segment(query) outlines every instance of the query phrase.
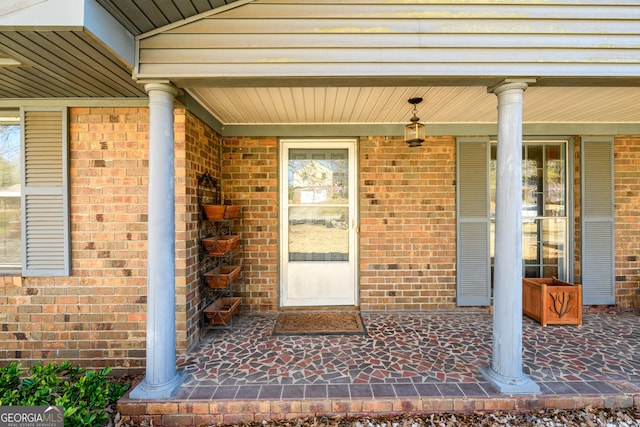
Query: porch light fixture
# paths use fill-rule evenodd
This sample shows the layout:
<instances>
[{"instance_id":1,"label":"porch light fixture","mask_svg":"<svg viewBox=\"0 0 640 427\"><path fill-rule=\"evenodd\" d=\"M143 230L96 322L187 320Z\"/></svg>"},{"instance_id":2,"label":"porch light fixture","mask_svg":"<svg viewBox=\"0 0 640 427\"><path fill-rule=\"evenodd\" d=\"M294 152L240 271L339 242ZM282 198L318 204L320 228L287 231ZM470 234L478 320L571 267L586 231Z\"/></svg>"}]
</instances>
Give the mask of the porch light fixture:
<instances>
[{"instance_id":1,"label":"porch light fixture","mask_svg":"<svg viewBox=\"0 0 640 427\"><path fill-rule=\"evenodd\" d=\"M404 129L404 138L409 147L417 147L421 146L425 139L426 130L425 125L420 123L417 114L417 109L416 105L422 102L424 98L416 97L408 100L409 103L413 105L413 117L410 119L411 123L406 125Z\"/></svg>"}]
</instances>

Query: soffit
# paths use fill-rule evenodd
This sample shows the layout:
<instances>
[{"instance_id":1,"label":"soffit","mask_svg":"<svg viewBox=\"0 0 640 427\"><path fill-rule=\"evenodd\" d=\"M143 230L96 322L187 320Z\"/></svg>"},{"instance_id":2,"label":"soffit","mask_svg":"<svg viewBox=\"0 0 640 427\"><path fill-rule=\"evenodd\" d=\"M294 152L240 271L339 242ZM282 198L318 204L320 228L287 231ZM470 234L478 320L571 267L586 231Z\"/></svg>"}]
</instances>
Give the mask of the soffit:
<instances>
[{"instance_id":1,"label":"soffit","mask_svg":"<svg viewBox=\"0 0 640 427\"><path fill-rule=\"evenodd\" d=\"M62 30L54 31L21 30L13 31L0 31L0 59L4 56L12 59L20 65L0 65L0 99L75 97L110 98L147 96L144 91L131 77L131 69L118 57L105 48L92 34L84 30Z\"/></svg>"},{"instance_id":2,"label":"soffit","mask_svg":"<svg viewBox=\"0 0 640 427\"><path fill-rule=\"evenodd\" d=\"M237 0L95 0L103 7L134 35L138 35L190 17L200 13L206 12L221 6L232 3Z\"/></svg>"},{"instance_id":3,"label":"soffit","mask_svg":"<svg viewBox=\"0 0 640 427\"><path fill-rule=\"evenodd\" d=\"M412 106L406 101L413 97L423 97L424 101L418 105L418 115L424 123L495 123L497 119L497 98L483 86L464 87L458 86L430 87L413 86L409 87L274 87L252 88L192 88L187 91L222 123L228 125L251 124L355 124L359 123L382 124L407 123L411 115ZM531 86L524 93L524 121L531 123L638 123L640 116L640 87L539 87Z\"/></svg>"},{"instance_id":4,"label":"soffit","mask_svg":"<svg viewBox=\"0 0 640 427\"><path fill-rule=\"evenodd\" d=\"M131 78L131 64L112 52L98 36L80 25L74 28L58 23L58 25L25 27L17 26L0 27L0 99L45 98L134 98L146 97L144 89ZM134 36L232 2L234 0L96 0L99 4ZM0 9L0 15L9 15L32 7L47 6L42 1L36 0L11 2ZM71 8L80 5L66 5ZM39 16L46 21L47 16Z\"/></svg>"},{"instance_id":5,"label":"soffit","mask_svg":"<svg viewBox=\"0 0 640 427\"><path fill-rule=\"evenodd\" d=\"M105 46L105 42L79 24L75 25L59 21L59 17L31 11L30 7L37 8L46 4L39 0L9 2L0 9L0 16L7 17L8 25L0 26L0 101L4 99L18 100L28 98L146 98L146 92L131 77L131 65ZM139 34L231 2L230 0L97 0L99 4L133 35ZM26 18L21 23L15 24L10 20L15 12ZM33 24L36 14L40 22L50 22L56 25ZM69 5L69 7L80 8L80 4Z\"/></svg>"}]
</instances>

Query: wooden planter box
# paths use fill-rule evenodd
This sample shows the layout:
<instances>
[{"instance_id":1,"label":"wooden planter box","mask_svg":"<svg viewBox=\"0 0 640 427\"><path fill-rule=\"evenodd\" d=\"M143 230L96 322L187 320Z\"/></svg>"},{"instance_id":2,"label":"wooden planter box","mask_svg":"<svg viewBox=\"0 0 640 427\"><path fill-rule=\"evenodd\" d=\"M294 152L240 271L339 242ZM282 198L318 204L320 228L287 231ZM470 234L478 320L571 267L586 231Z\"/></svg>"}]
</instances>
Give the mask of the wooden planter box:
<instances>
[{"instance_id":1,"label":"wooden planter box","mask_svg":"<svg viewBox=\"0 0 640 427\"><path fill-rule=\"evenodd\" d=\"M238 217L240 210L240 206L226 205L203 205L202 207L205 218L212 221L220 220L224 220Z\"/></svg>"},{"instance_id":2,"label":"wooden planter box","mask_svg":"<svg viewBox=\"0 0 640 427\"><path fill-rule=\"evenodd\" d=\"M206 284L211 288L227 288L237 277L240 273L241 269L241 266L221 266L209 271L203 275Z\"/></svg>"},{"instance_id":3,"label":"wooden planter box","mask_svg":"<svg viewBox=\"0 0 640 427\"><path fill-rule=\"evenodd\" d=\"M523 278L523 313L528 316L540 322L543 327L552 324L582 325L582 288L581 284L573 284L553 278Z\"/></svg>"},{"instance_id":4,"label":"wooden planter box","mask_svg":"<svg viewBox=\"0 0 640 427\"><path fill-rule=\"evenodd\" d=\"M221 255L229 252L237 247L239 243L239 235L224 235L214 238L202 239L203 249L209 254L214 255Z\"/></svg>"},{"instance_id":5,"label":"wooden planter box","mask_svg":"<svg viewBox=\"0 0 640 427\"><path fill-rule=\"evenodd\" d=\"M238 309L240 305L241 299L240 297L223 297L217 299L204 310L205 316L211 325L225 325L231 318Z\"/></svg>"}]
</instances>

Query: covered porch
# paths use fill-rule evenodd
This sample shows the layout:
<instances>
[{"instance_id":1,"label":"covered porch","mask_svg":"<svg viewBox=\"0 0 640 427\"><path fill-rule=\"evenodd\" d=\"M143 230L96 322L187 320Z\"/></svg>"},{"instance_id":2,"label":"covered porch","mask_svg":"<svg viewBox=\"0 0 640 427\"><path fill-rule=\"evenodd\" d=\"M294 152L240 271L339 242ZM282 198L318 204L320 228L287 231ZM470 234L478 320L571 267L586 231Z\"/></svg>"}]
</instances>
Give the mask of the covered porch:
<instances>
[{"instance_id":1,"label":"covered porch","mask_svg":"<svg viewBox=\"0 0 640 427\"><path fill-rule=\"evenodd\" d=\"M43 6L37 14L15 1L3 16L0 59L5 80L2 109L89 108L93 105L148 107L149 115L127 117L115 110L92 119L106 132L114 123L139 124L147 143L135 149L148 183L144 237L148 275L140 274L134 284L119 276L114 289L135 297L119 345L131 353L98 352L113 358L144 353L147 376L139 398L161 400L157 405L136 402L140 411L186 412L172 393L195 399L197 389L212 398L204 413L221 402L215 392L257 389L268 402L280 402L289 384L243 383L247 374L232 363L238 378L203 389L192 358L175 360L200 339L200 295L198 291L195 174L213 169L221 179L235 170L244 180L225 180L227 196L247 207L246 234L253 237L243 292L247 309L263 314L246 318L269 320L267 313L281 306L282 280L278 265L281 217L278 176L283 138L358 138L360 209L350 226L358 231L357 306L365 310L434 310L441 306L492 306L495 315L482 314L483 323L475 310L457 335L432 329L438 317L406 335L398 320L354 346L375 354L392 352L382 344L406 340L411 344L392 351L412 357L417 348L430 348L432 333L455 338L446 348L455 352L479 333L485 334L455 357L442 350L424 357L428 365L413 368L421 383L431 383L433 370L446 376L433 384L442 398L439 381L473 379L484 388L478 369L494 363L490 372L507 402L518 402L509 387L526 396L547 396L546 379L531 370L532 347L521 324L522 148L523 138L565 140L567 193L565 198L566 276L595 291L587 304L623 304L637 308L637 183L638 97L640 83L637 24L640 7L624 1L586 6L567 0L514 5L507 2L416 2L372 1L366 9L358 2L240 0L179 15L176 0L164 2L158 14L125 0L76 1L75 15L60 20L61 1L29 2ZM423 96L419 114L427 125L429 142L422 148L408 148L400 135L411 114L407 99ZM305 414L324 401L317 412L337 412L344 399L330 400L328 383L304 384ZM92 164L106 166L123 151L104 157L110 143L129 142L131 136L99 135L91 131L87 136ZM356 372L348 369L336 378L368 381L394 377L368 359ZM369 384L370 397L358 396L352 414L382 405L381 410L400 410L381 402ZM260 326L241 324L214 349L232 347L236 338L250 339ZM278 403L245 411L241 405L214 410L215 414L295 413L277 409ZM88 270L105 275L127 263L119 260L99 268L77 264L73 273L81 279ZM497 201L490 207L492 142L496 145ZM271 359L269 375L284 379L282 369L297 368ZM111 244L109 236L106 241L75 248L75 260L84 259L86 250ZM603 329L589 339L595 343L626 335ZM223 366L235 355L224 353L201 369ZM495 261L492 266L489 241L495 217ZM102 322L115 322L110 305L104 304ZM327 385L319 401L311 400L314 385ZM487 389L482 408L500 401ZM413 246L397 230L415 229ZM406 202L407 217L397 218L394 208ZM237 346L248 348L269 340L265 336ZM460 368L449 360L469 361L469 374ZM317 345L306 341L295 348L301 352ZM626 180L614 183L614 165ZM585 355L571 354L571 368ZM70 149L72 156L83 152L80 143ZM133 287L146 280L146 294ZM140 178L136 190L146 190L147 182ZM84 189L82 181L72 181L72 187ZM142 336L140 320L146 321L146 335ZM73 224L94 224L83 217ZM83 282L76 293L87 292ZM100 341L113 341L105 333Z\"/></svg>"},{"instance_id":2,"label":"covered porch","mask_svg":"<svg viewBox=\"0 0 640 427\"><path fill-rule=\"evenodd\" d=\"M637 313L605 311L584 313L584 326L542 326L527 317L523 317L524 370L540 387L540 392L528 395L512 395L496 392L478 371L477 367L488 363L491 351L492 318L488 310L462 310L424 313L366 312L362 314L368 335L316 336L272 336L275 315L248 314L238 317L233 329L211 331L189 355L178 360L179 369L188 372L188 377L174 398L157 401L134 400L127 397L119 401L119 412L136 420L153 418L155 425L200 425L296 418L310 416L372 416L388 414L470 411L522 411L546 408L571 409L589 406L614 408L640 405L640 361L638 349L640 338L640 317Z\"/></svg>"},{"instance_id":3,"label":"covered porch","mask_svg":"<svg viewBox=\"0 0 640 427\"><path fill-rule=\"evenodd\" d=\"M560 23L562 36L549 45L550 34L559 33L546 22L559 10L536 6L523 15L503 4L497 10L454 7L461 21L451 22L450 12L439 7L388 3L364 12L352 3L336 7L320 2L289 3L247 2L175 23L137 37L134 79L145 85L150 107L150 172L149 210L149 258L147 337L147 379L132 392L137 399L166 399L182 391L182 375L190 371L173 367L175 319L170 316L176 280L170 274L175 252L152 242L170 240L174 230L171 215L156 219L154 212L171 212L173 201L165 196L173 192L174 141L171 132L174 101L178 101L222 138L222 152L244 138L271 134L276 162L294 153L285 149L286 138L315 139L370 135L392 140L402 134L402 113L407 98L432 93L429 137L452 136L457 145L444 159L453 159L450 180L417 179L431 183L429 190L455 189L455 232L433 242L435 249L421 256L422 242L416 242L409 255L400 262L392 244L366 247L389 222L367 222L365 217L350 213L349 227L362 252L351 257L355 291L349 305L366 309L367 298L393 279L376 273L381 269L422 270L427 277L432 264L416 265L427 256L436 262L444 241L455 242L456 249L439 268L456 272L456 294L434 292L432 302L451 297L457 306L493 306L491 363L476 363L491 386L504 394L538 395L541 388L524 373L521 317L522 241L522 135L546 139L558 135L581 142L581 157L567 156L559 170L563 182L574 183L572 174L563 175L577 159L583 160L580 169L583 208L581 222L581 280L588 290L597 281L600 299L584 300L588 304L615 304L613 209L613 135L634 134L636 124L624 99L613 95L619 89L630 97L637 85L625 42L610 50L565 20ZM284 179L272 184L279 193L272 256L293 262L271 266L275 276L251 282L263 296L266 282L275 293L277 308L288 305L286 268L298 261L282 255L289 237ZM546 241L539 232L541 245L570 248L555 269L572 281L575 270L573 241ZM567 217L568 224L560 234L574 238L573 193L568 192L559 211L540 215ZM562 6L572 18L598 22L604 10ZM225 159L231 170L252 154L240 144ZM244 196L259 197L266 186L255 186L243 193L229 183L233 199L242 202ZM364 166L350 182L367 186L378 173ZM389 193L387 181L367 195L349 190L363 207L366 198ZM384 252L387 266L365 265L363 253L373 258ZM436 221L420 231L423 238L439 228ZM492 207L487 190L494 181L496 198ZM286 161L272 166L285 179ZM385 171L391 174L398 161L389 158ZM496 164L488 160L495 140ZM597 99L616 100L612 109ZM385 299L398 296L394 288L383 295ZM436 277L427 284L454 282ZM491 37L477 40L472 37L489 32ZM426 191L424 205L433 203ZM381 154L384 143L372 149ZM220 176L230 175L222 165ZM535 182L548 178L544 171ZM595 205L598 215L587 209ZM368 96L361 89L373 88ZM376 276L366 284L365 276ZM426 288L415 288L416 296Z\"/></svg>"}]
</instances>

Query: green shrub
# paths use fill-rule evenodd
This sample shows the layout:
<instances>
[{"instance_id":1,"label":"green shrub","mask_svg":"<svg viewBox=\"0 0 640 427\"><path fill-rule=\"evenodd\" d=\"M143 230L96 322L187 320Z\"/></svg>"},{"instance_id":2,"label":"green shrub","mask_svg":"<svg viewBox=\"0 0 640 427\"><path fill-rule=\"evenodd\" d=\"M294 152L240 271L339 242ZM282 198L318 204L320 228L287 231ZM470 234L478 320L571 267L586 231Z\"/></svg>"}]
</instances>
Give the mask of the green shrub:
<instances>
[{"instance_id":1,"label":"green shrub","mask_svg":"<svg viewBox=\"0 0 640 427\"><path fill-rule=\"evenodd\" d=\"M74 366L70 362L66 361L61 363L50 363L46 365L36 365L23 372L20 364L12 363L0 369L0 406L64 406L65 426L96 426L104 424L108 419L106 408L122 397L129 386L111 382L107 375L111 372L111 368L105 368L97 372Z\"/></svg>"}]
</instances>

